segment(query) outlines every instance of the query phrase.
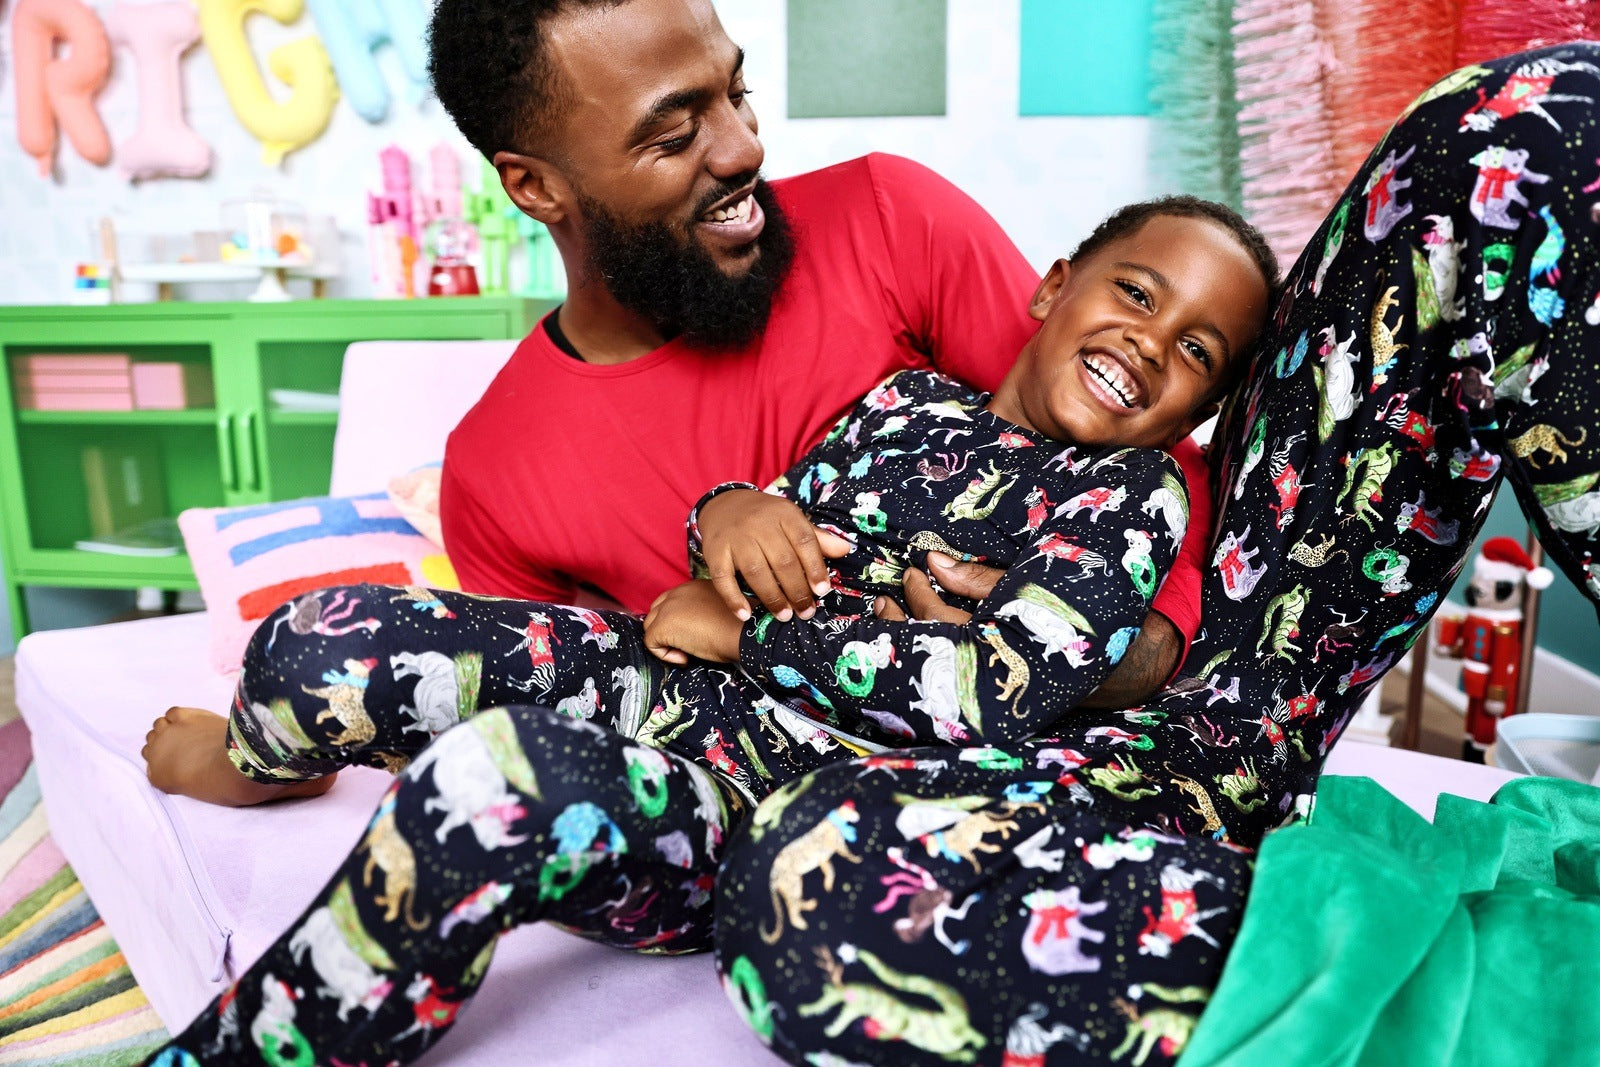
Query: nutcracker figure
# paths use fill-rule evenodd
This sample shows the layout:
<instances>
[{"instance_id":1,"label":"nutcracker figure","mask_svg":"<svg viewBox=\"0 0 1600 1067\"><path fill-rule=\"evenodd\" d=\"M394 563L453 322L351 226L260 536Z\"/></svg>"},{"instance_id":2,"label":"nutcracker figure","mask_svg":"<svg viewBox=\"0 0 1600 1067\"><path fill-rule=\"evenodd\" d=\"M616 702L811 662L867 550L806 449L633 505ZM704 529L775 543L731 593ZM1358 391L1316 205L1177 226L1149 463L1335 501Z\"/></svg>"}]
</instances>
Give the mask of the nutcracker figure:
<instances>
[{"instance_id":1,"label":"nutcracker figure","mask_svg":"<svg viewBox=\"0 0 1600 1067\"><path fill-rule=\"evenodd\" d=\"M1554 576L1548 569L1534 566L1525 549L1511 537L1495 537L1486 541L1474 562L1472 578L1465 595L1468 607L1465 613L1440 613L1436 653L1462 660L1462 687L1468 696L1463 759L1482 764L1486 750L1495 740L1497 719L1524 710L1516 706L1523 630L1522 594L1524 584L1538 590L1549 586Z\"/></svg>"}]
</instances>

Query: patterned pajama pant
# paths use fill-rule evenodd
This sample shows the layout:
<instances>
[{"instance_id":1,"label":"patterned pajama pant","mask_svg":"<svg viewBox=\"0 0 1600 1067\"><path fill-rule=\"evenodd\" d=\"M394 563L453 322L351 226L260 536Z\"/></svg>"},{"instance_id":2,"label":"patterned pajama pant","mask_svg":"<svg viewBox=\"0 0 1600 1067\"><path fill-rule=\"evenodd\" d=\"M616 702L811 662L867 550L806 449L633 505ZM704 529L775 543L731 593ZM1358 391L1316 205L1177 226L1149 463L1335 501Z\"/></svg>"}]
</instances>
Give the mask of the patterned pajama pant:
<instances>
[{"instance_id":1,"label":"patterned pajama pant","mask_svg":"<svg viewBox=\"0 0 1600 1067\"><path fill-rule=\"evenodd\" d=\"M1203 630L1178 681L1141 710L1086 714L1055 737L962 761L948 749L916 749L828 767L777 791L736 839L718 876L717 961L734 1002L777 1053L796 1065L1166 1063L1179 1056L1218 978L1249 889L1248 847L1308 809L1323 759L1367 691L1419 637L1461 567L1501 479L1507 478L1556 567L1600 602L1600 45L1576 44L1511 57L1455 73L1427 92L1376 148L1296 265L1242 393L1221 421L1214 446L1222 496L1214 564L1204 584Z\"/></svg>"},{"instance_id":2,"label":"patterned pajama pant","mask_svg":"<svg viewBox=\"0 0 1600 1067\"><path fill-rule=\"evenodd\" d=\"M772 786L820 766L836 744L728 673L704 667L667 668L644 651L640 621L630 615L419 589L360 586L310 593L269 617L251 642L230 718L229 757L246 776L268 783L310 779L359 763L397 774L360 843L305 913L241 980L179 1034L166 1062L381 1063L416 1058L444 1033L481 982L499 932L542 919L613 946L658 953L705 951L711 944L713 881L727 838Z\"/></svg>"}]
</instances>

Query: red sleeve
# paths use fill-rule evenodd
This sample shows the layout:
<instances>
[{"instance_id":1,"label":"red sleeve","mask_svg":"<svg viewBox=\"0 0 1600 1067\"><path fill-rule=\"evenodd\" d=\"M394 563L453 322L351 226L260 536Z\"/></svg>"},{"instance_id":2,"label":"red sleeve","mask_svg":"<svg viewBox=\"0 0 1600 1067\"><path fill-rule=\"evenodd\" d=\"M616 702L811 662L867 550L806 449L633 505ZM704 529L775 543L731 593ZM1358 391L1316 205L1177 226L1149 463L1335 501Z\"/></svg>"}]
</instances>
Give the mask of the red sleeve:
<instances>
[{"instance_id":1,"label":"red sleeve","mask_svg":"<svg viewBox=\"0 0 1600 1067\"><path fill-rule=\"evenodd\" d=\"M980 390L994 391L1037 326L1026 311L1040 277L994 219L969 196L927 167L900 157L875 153L866 159L895 281L894 302L912 346L928 355L937 369Z\"/></svg>"},{"instance_id":2,"label":"red sleeve","mask_svg":"<svg viewBox=\"0 0 1600 1067\"><path fill-rule=\"evenodd\" d=\"M454 473L447 450L441 481L440 507L442 531L448 556L465 592L515 597L561 604L571 603L577 591L575 583L556 573L537 568L506 534L491 512L482 506L467 485Z\"/></svg>"},{"instance_id":3,"label":"red sleeve","mask_svg":"<svg viewBox=\"0 0 1600 1067\"><path fill-rule=\"evenodd\" d=\"M1182 468L1189 496L1189 521L1180 551L1152 604L1152 609L1167 618L1179 632L1184 641L1183 654L1176 666L1180 667L1201 624L1201 583L1210 544L1214 505L1211 497L1209 468L1200 447L1189 437L1172 447L1171 454Z\"/></svg>"}]
</instances>

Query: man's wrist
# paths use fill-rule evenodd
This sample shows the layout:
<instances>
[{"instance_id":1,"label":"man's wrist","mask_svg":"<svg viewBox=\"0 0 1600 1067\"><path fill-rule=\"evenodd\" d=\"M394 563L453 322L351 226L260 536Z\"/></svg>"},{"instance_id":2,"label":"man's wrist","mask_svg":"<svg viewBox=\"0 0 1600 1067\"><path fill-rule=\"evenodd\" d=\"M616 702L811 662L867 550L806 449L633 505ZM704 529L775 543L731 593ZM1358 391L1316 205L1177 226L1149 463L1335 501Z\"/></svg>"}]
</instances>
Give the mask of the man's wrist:
<instances>
[{"instance_id":1,"label":"man's wrist","mask_svg":"<svg viewBox=\"0 0 1600 1067\"><path fill-rule=\"evenodd\" d=\"M1184 644L1182 635L1174 624L1159 612L1151 611L1147 615L1138 634L1130 645L1122 659L1103 683L1079 703L1082 708L1121 709L1145 704L1165 685L1181 660Z\"/></svg>"}]
</instances>

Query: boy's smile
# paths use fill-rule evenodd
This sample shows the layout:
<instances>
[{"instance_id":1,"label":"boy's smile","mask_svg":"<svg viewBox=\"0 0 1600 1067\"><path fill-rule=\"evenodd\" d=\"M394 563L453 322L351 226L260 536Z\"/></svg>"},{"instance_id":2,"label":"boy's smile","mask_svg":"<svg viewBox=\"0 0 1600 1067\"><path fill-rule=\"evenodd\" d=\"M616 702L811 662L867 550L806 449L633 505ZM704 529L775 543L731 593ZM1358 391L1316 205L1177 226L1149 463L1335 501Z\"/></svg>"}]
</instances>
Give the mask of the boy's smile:
<instances>
[{"instance_id":1,"label":"boy's smile","mask_svg":"<svg viewBox=\"0 0 1600 1067\"><path fill-rule=\"evenodd\" d=\"M1044 324L1025 347L989 406L995 414L1053 438L1091 446L1171 447L1212 414L1235 364L1252 344L1265 316L1268 286L1252 256L1226 227L1206 218L1156 214L1129 235L1111 241L1075 264L1057 260L1036 291L1029 313Z\"/></svg>"}]
</instances>

